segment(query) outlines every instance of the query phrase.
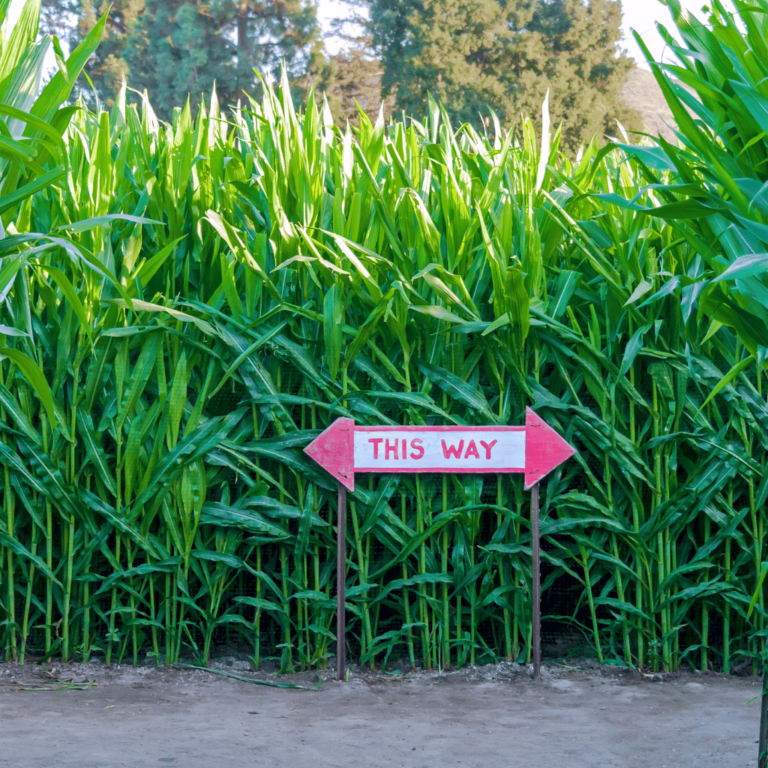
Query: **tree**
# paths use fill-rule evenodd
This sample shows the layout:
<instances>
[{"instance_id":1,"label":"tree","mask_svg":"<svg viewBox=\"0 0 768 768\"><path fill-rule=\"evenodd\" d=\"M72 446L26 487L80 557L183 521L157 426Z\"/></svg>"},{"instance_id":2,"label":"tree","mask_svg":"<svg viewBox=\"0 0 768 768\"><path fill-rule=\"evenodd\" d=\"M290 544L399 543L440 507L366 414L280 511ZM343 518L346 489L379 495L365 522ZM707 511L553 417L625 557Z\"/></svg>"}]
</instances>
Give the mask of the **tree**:
<instances>
[{"instance_id":1,"label":"tree","mask_svg":"<svg viewBox=\"0 0 768 768\"><path fill-rule=\"evenodd\" d=\"M64 40L68 40L76 24L79 5L76 0L46 0L41 5L39 27L39 34L49 34Z\"/></svg>"},{"instance_id":2,"label":"tree","mask_svg":"<svg viewBox=\"0 0 768 768\"><path fill-rule=\"evenodd\" d=\"M226 4L214 2L209 5L181 0L149 0L145 11L130 32L122 56L129 74L130 86L140 91L148 91L153 107L161 119L170 119L174 107L182 107L190 95L194 104L198 103L201 96L210 94L214 86L223 104L238 98L238 72L235 43L222 34L228 23Z\"/></svg>"},{"instance_id":3,"label":"tree","mask_svg":"<svg viewBox=\"0 0 768 768\"><path fill-rule=\"evenodd\" d=\"M319 32L314 5L308 0L134 0L114 0L108 28L97 58L92 61L88 71L102 99L108 104L118 89L123 76L128 76L131 87L148 91L159 116L168 120L175 106L182 106L189 95L209 94L215 83L221 105L233 104L245 94L257 95L260 86L254 68L264 75L277 75L283 61L290 76L297 77L305 74L313 59ZM80 27L81 35L94 23L95 16L89 0L83 0Z\"/></svg>"},{"instance_id":4,"label":"tree","mask_svg":"<svg viewBox=\"0 0 768 768\"><path fill-rule=\"evenodd\" d=\"M358 125L360 108L374 121L383 106L386 115L391 115L395 101L393 91L386 99L382 99L382 80L384 72L381 62L374 54L373 38L368 29L369 0L338 0L335 6L340 15L331 22L331 36L342 43L340 50L329 57L317 60L316 70L309 73L312 85L325 95L337 125L344 127L347 122Z\"/></svg>"},{"instance_id":5,"label":"tree","mask_svg":"<svg viewBox=\"0 0 768 768\"><path fill-rule=\"evenodd\" d=\"M97 10L90 0L82 0L79 10L77 29L71 43L76 43L79 38L84 38L94 27L99 16L108 13L107 22L99 47L86 65L85 70L93 85L100 100L111 107L113 102L112 96L119 90L123 77L127 77L129 69L123 55L127 41L145 7L145 0L115 0L111 3L104 2ZM91 99L90 85L80 82L81 91L86 99Z\"/></svg>"},{"instance_id":6,"label":"tree","mask_svg":"<svg viewBox=\"0 0 768 768\"><path fill-rule=\"evenodd\" d=\"M381 83L384 71L373 49L373 38L367 27L368 21L368 0L336 0L334 7L339 15L331 21L330 37L333 41L331 48L340 42L339 50L329 56L326 49L327 37L319 48L308 72L306 84L325 96L337 125L343 128L347 123L358 124L360 108L374 121L383 105L386 115L391 115L394 104L394 94L383 100L381 94Z\"/></svg>"},{"instance_id":7,"label":"tree","mask_svg":"<svg viewBox=\"0 0 768 768\"><path fill-rule=\"evenodd\" d=\"M379 60L371 55L372 39L370 35L364 35L358 44L340 51L329 58L321 74L321 81L317 89L325 93L330 109L337 124L342 127L348 122L357 125L359 121L358 109L362 109L374 121L383 105L386 117L392 116L396 94L392 93L386 98L382 98L382 85L383 69Z\"/></svg>"},{"instance_id":8,"label":"tree","mask_svg":"<svg viewBox=\"0 0 768 768\"><path fill-rule=\"evenodd\" d=\"M538 117L546 92L550 89L550 112L554 122L564 121L564 146L573 150L596 134L602 137L607 131L614 132L616 118L632 129L639 125L639 116L622 104L619 94L633 62L616 46L621 38L621 8L619 0L371 0L369 26L384 69L382 84L384 96L397 88L396 106L415 116L423 115L429 91L459 120L477 124L491 107L510 124L522 114Z\"/></svg>"}]
</instances>

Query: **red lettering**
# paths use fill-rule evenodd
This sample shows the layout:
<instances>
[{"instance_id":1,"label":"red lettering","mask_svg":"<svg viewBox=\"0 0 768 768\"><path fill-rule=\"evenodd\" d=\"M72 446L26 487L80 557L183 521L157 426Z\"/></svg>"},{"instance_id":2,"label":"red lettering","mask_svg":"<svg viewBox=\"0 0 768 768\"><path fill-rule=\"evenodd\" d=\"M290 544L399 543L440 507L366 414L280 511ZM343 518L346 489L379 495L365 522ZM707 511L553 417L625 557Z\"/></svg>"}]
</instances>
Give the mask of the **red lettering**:
<instances>
[{"instance_id":1,"label":"red lettering","mask_svg":"<svg viewBox=\"0 0 768 768\"><path fill-rule=\"evenodd\" d=\"M374 460L378 459L378 453L379 445L383 440L383 438L369 438L368 442L373 444L373 456Z\"/></svg>"},{"instance_id":2,"label":"red lettering","mask_svg":"<svg viewBox=\"0 0 768 768\"><path fill-rule=\"evenodd\" d=\"M407 459L407 440L403 438L402 443L402 452L403 460Z\"/></svg>"},{"instance_id":3,"label":"red lettering","mask_svg":"<svg viewBox=\"0 0 768 768\"><path fill-rule=\"evenodd\" d=\"M423 440L419 438L411 439L411 447L414 451L418 451L418 454L412 452L409 458L416 460L421 459L425 456L425 451L423 447Z\"/></svg>"},{"instance_id":4,"label":"red lettering","mask_svg":"<svg viewBox=\"0 0 768 768\"><path fill-rule=\"evenodd\" d=\"M461 440L457 449L454 445L447 446L445 440L441 440L442 447L444 458L455 458L460 459L464 444L464 440Z\"/></svg>"},{"instance_id":5,"label":"red lettering","mask_svg":"<svg viewBox=\"0 0 768 768\"><path fill-rule=\"evenodd\" d=\"M394 459L398 461L398 450L399 444L397 439L391 441L387 439L385 442L385 460L389 460L390 456L390 452L394 452Z\"/></svg>"},{"instance_id":6,"label":"red lettering","mask_svg":"<svg viewBox=\"0 0 768 768\"><path fill-rule=\"evenodd\" d=\"M465 454L465 459L471 456L478 459L480 458L476 445L474 440L471 440L467 446L467 450Z\"/></svg>"},{"instance_id":7,"label":"red lettering","mask_svg":"<svg viewBox=\"0 0 768 768\"><path fill-rule=\"evenodd\" d=\"M491 450L497 442L497 440L494 440L489 444L483 441L480 441L481 447L482 445L486 452L486 459L489 460L491 459Z\"/></svg>"}]
</instances>

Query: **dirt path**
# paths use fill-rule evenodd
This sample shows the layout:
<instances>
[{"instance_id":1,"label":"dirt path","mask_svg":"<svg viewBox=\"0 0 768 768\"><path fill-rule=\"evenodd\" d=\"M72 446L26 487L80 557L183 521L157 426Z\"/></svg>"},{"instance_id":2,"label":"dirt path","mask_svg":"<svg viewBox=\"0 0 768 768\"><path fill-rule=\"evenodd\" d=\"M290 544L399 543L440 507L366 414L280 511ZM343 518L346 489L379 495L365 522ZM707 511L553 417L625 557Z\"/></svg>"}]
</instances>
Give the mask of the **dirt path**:
<instances>
[{"instance_id":1,"label":"dirt path","mask_svg":"<svg viewBox=\"0 0 768 768\"><path fill-rule=\"evenodd\" d=\"M12 679L46 685L44 667L0 664L0 766L18 768L140 768L165 765L192 768L263 766L267 768L446 768L731 768L757 765L758 702L747 703L761 691L758 679L682 674L655 681L632 675L546 668L543 681L533 684L524 668L506 664L446 674L414 673L397 679L355 674L348 683L324 682L320 691L282 690L249 684L196 671L143 668L107 670L99 664L59 666L53 674L57 679L96 680L99 685L85 690L25 691ZM315 677L304 675L295 681L311 683ZM243 674L236 664L227 668Z\"/></svg>"}]
</instances>

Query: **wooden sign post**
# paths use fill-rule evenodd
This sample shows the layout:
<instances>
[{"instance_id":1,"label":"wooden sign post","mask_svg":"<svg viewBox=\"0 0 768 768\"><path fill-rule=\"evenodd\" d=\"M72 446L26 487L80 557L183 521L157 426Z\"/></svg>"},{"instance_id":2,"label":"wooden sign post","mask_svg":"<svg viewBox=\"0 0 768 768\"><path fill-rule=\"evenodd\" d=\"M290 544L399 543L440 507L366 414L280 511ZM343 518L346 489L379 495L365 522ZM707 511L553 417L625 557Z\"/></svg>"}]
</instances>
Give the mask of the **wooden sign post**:
<instances>
[{"instance_id":1,"label":"wooden sign post","mask_svg":"<svg viewBox=\"0 0 768 768\"><path fill-rule=\"evenodd\" d=\"M345 639L345 599L346 563L345 548L346 532L346 487L339 482L338 487L338 513L337 536L337 662L337 680L344 680L344 675L346 654Z\"/></svg>"},{"instance_id":2,"label":"wooden sign post","mask_svg":"<svg viewBox=\"0 0 768 768\"><path fill-rule=\"evenodd\" d=\"M539 676L541 655L540 642L540 562L539 539L539 481L576 452L572 447L530 409L526 409L525 426L359 426L350 418L339 418L303 450L338 480L339 486L338 507L337 598L337 679L344 679L345 657L345 562L346 490L355 491L355 472L374 473L524 473L524 490L531 490L533 582L532 639L535 677Z\"/></svg>"}]
</instances>

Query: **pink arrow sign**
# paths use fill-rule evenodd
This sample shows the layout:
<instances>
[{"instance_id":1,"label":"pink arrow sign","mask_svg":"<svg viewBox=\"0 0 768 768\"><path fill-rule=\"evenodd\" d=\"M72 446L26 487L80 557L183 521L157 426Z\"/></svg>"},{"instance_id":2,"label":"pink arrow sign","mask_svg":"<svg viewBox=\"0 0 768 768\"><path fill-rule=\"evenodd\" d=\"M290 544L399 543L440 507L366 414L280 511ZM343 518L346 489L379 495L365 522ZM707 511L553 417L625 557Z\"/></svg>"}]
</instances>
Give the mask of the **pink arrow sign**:
<instances>
[{"instance_id":1,"label":"pink arrow sign","mask_svg":"<svg viewBox=\"0 0 768 768\"><path fill-rule=\"evenodd\" d=\"M525 426L482 426L472 427L450 426L357 426L352 418L339 418L303 450L350 491L354 491L354 476L356 472L388 473L524 473L526 491L577 451L561 437L528 407Z\"/></svg>"}]
</instances>

